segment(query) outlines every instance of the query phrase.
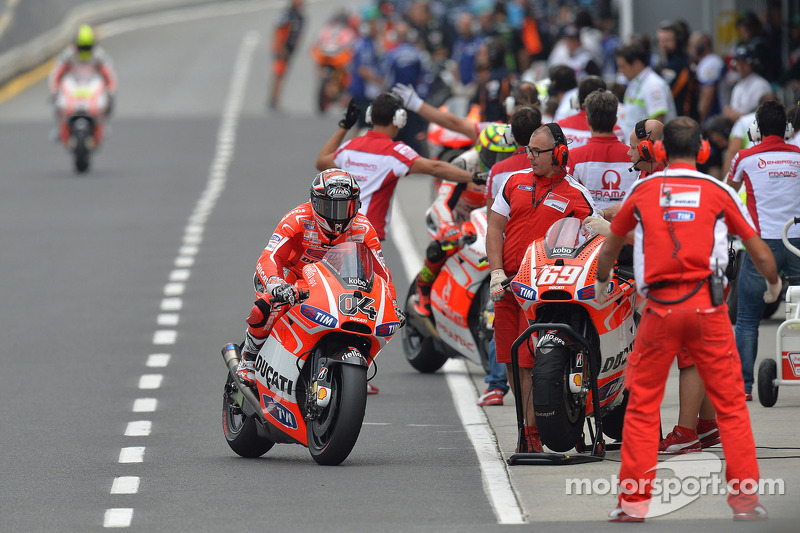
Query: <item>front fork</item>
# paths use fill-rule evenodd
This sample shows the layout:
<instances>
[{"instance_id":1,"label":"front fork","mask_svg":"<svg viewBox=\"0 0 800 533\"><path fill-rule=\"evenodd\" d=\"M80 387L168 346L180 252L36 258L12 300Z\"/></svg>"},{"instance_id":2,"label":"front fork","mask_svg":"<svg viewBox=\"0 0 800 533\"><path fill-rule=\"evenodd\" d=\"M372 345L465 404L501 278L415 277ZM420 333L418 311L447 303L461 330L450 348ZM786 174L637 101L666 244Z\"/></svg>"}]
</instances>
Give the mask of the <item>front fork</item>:
<instances>
[{"instance_id":1,"label":"front fork","mask_svg":"<svg viewBox=\"0 0 800 533\"><path fill-rule=\"evenodd\" d=\"M329 404L333 395L342 393L333 389L333 366L343 364L351 364L368 367L367 359L358 348L349 347L347 351L340 353L331 357L325 356L318 352L313 356L312 379L309 393L306 399L306 420L312 420L319 416Z\"/></svg>"}]
</instances>

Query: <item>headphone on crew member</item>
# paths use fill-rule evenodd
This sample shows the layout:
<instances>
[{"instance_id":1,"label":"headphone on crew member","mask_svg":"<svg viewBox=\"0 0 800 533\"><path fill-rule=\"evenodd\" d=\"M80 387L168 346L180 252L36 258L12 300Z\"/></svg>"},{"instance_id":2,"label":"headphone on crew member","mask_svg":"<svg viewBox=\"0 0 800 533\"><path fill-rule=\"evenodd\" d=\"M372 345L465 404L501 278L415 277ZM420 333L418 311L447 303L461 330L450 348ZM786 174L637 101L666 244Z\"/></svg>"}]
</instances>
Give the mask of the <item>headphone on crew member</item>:
<instances>
[{"instance_id":1,"label":"headphone on crew member","mask_svg":"<svg viewBox=\"0 0 800 533\"><path fill-rule=\"evenodd\" d=\"M641 161L649 163L656 163L666 164L667 160L667 155L661 140L653 142L650 138L651 132L647 132L645 128L646 121L643 120L636 123L634 131L639 142L637 146L637 150ZM710 156L710 142L706 139L701 139L701 144L697 156L696 161L701 164L707 162Z\"/></svg>"},{"instance_id":2,"label":"headphone on crew member","mask_svg":"<svg viewBox=\"0 0 800 533\"><path fill-rule=\"evenodd\" d=\"M567 144L567 140L560 126L556 123L546 123L545 126L547 126L551 133L556 143L552 151L551 160L553 166L559 166L563 168L567 167L569 152Z\"/></svg>"},{"instance_id":3,"label":"headphone on crew member","mask_svg":"<svg viewBox=\"0 0 800 533\"><path fill-rule=\"evenodd\" d=\"M401 100L395 95L391 93L384 93L390 95L395 106L392 118L392 124L400 129L401 129L407 124L407 111L403 108ZM372 119L372 104L370 103L365 112L365 122L369 125L373 124Z\"/></svg>"},{"instance_id":4,"label":"headphone on crew member","mask_svg":"<svg viewBox=\"0 0 800 533\"><path fill-rule=\"evenodd\" d=\"M757 143L763 141L757 118L756 118L749 128L747 133L749 140L753 143ZM784 140L791 140L795 133L792 123L787 117L786 126L784 134Z\"/></svg>"}]
</instances>

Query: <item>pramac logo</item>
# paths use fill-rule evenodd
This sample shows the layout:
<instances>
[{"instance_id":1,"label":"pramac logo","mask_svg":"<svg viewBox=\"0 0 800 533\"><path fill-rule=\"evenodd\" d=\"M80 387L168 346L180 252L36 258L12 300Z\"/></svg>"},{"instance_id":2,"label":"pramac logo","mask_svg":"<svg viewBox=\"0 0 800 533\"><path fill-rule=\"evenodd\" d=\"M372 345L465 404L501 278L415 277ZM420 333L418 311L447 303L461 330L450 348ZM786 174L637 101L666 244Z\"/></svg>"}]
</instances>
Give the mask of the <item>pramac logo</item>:
<instances>
[{"instance_id":1,"label":"pramac logo","mask_svg":"<svg viewBox=\"0 0 800 533\"><path fill-rule=\"evenodd\" d=\"M621 181L621 177L619 173L615 170L609 169L604 172L602 176L602 185L603 189L608 190L619 190Z\"/></svg>"}]
</instances>

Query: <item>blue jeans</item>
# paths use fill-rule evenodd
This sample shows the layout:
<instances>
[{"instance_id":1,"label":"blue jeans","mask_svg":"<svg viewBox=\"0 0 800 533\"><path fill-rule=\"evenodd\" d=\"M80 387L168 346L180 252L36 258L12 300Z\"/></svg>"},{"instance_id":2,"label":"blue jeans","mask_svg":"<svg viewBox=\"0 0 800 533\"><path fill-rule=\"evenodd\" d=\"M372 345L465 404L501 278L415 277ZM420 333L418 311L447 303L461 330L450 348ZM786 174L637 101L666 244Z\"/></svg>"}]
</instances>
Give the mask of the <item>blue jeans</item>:
<instances>
[{"instance_id":1,"label":"blue jeans","mask_svg":"<svg viewBox=\"0 0 800 533\"><path fill-rule=\"evenodd\" d=\"M509 387L507 377L506 365L497 362L495 341L493 337L489 345L489 358L490 372L484 380L488 384L487 389L490 390L502 390L505 395L509 391Z\"/></svg>"},{"instance_id":2,"label":"blue jeans","mask_svg":"<svg viewBox=\"0 0 800 533\"><path fill-rule=\"evenodd\" d=\"M758 345L759 323L763 316L765 305L763 295L766 290L766 281L756 269L750 258L749 254L745 253L738 280L738 302L735 332L737 350L740 356L745 387L745 392L752 392L754 380L754 367L757 354ZM780 239L764 239L774 256L778 271L787 276L795 276L800 275L800 259L786 248ZM800 247L800 238L796 238L789 241L796 247Z\"/></svg>"}]
</instances>

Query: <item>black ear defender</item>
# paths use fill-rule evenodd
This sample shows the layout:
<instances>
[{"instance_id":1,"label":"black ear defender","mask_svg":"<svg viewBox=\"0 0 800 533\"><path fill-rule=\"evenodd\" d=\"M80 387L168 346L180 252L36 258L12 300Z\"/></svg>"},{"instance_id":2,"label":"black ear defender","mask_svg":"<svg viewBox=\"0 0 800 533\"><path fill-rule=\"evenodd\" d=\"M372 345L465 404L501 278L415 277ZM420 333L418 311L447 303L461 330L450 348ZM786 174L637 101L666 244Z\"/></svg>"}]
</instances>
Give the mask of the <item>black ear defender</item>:
<instances>
[{"instance_id":1,"label":"black ear defender","mask_svg":"<svg viewBox=\"0 0 800 533\"><path fill-rule=\"evenodd\" d=\"M549 128L556 144L552 152L552 166L559 166L563 168L567 166L569 153L566 136L564 134L560 126L556 123L546 123L545 125Z\"/></svg>"},{"instance_id":2,"label":"black ear defender","mask_svg":"<svg viewBox=\"0 0 800 533\"><path fill-rule=\"evenodd\" d=\"M645 124L645 119L636 123L634 130L636 137L640 142L638 143L637 150L641 159L646 162L651 163L655 161L655 153L653 141L650 138L650 133L646 131Z\"/></svg>"}]
</instances>

